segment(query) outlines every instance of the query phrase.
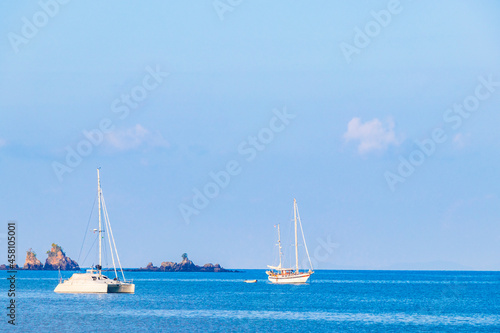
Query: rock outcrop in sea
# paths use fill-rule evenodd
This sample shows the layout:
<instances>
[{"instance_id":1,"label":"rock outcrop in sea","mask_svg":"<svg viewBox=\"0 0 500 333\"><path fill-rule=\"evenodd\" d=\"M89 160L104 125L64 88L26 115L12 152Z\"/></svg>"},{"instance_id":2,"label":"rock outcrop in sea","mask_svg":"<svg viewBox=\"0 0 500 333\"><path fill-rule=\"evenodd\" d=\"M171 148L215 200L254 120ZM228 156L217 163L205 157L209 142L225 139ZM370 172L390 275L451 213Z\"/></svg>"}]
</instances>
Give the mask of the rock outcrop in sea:
<instances>
[{"instance_id":1,"label":"rock outcrop in sea","mask_svg":"<svg viewBox=\"0 0 500 333\"><path fill-rule=\"evenodd\" d=\"M60 246L54 243L53 242L51 250L47 251L48 257L46 260L43 270L81 270L77 262L67 257Z\"/></svg>"},{"instance_id":2,"label":"rock outcrop in sea","mask_svg":"<svg viewBox=\"0 0 500 333\"><path fill-rule=\"evenodd\" d=\"M147 271L170 272L232 272L231 270L227 270L223 268L218 264L212 265L214 264L209 263L202 266L195 265L192 261L188 259L187 254L182 255L183 260L179 263L172 262L168 261L162 262L159 267L155 266L150 262L145 268L141 268L136 271Z\"/></svg>"},{"instance_id":3,"label":"rock outcrop in sea","mask_svg":"<svg viewBox=\"0 0 500 333\"><path fill-rule=\"evenodd\" d=\"M36 254L31 248L27 251L27 253L25 263L23 267L23 269L28 270L41 270L43 269L43 265L40 260L37 259Z\"/></svg>"}]
</instances>

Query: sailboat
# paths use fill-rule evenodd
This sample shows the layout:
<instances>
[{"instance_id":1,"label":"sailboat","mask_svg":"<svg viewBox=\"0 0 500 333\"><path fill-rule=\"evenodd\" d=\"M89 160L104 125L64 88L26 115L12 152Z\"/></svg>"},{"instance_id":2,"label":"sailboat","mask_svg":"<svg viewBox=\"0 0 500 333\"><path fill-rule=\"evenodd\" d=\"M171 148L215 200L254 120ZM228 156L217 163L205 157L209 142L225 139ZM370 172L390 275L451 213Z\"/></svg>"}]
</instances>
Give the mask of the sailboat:
<instances>
[{"instance_id":1,"label":"sailboat","mask_svg":"<svg viewBox=\"0 0 500 333\"><path fill-rule=\"evenodd\" d=\"M116 247L104 200L100 183L100 167L97 170L98 195L99 213L99 229L94 231L98 231L99 245L99 264L83 273L75 273L68 279L64 280L60 279L60 282L54 290L56 293L135 293L135 286L132 280L128 281L125 278ZM102 227L101 212L103 213L109 244L115 275L114 279L109 278L102 273L102 234L104 231ZM117 271L115 263L114 253L116 253L116 256L123 279L122 282L118 277ZM111 244L112 242L114 246L114 252Z\"/></svg>"},{"instance_id":2,"label":"sailboat","mask_svg":"<svg viewBox=\"0 0 500 333\"><path fill-rule=\"evenodd\" d=\"M278 223L278 240L279 262L278 266L267 266L271 270L266 271L269 281L276 284L291 284L306 283L310 276L314 273L312 269L312 265L307 248L298 209L295 197L294 200L294 219L295 241L294 245L295 249L295 268L282 268L282 251L280 231L280 226ZM298 247L298 226L297 221L299 221L301 231L306 252L311 268L307 272L299 270Z\"/></svg>"}]
</instances>

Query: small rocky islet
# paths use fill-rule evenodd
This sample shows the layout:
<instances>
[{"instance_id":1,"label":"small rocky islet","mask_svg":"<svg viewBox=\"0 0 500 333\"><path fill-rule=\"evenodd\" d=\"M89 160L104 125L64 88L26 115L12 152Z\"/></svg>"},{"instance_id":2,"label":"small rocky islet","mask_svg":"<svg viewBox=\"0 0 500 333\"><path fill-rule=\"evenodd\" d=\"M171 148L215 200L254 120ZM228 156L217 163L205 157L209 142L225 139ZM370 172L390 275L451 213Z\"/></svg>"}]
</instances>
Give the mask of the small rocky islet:
<instances>
[{"instance_id":1,"label":"small rocky islet","mask_svg":"<svg viewBox=\"0 0 500 333\"><path fill-rule=\"evenodd\" d=\"M44 265L38 258L36 254L31 248L27 251L25 263L21 269L17 264L14 269L19 270L51 270L76 271L80 270L78 263L67 256L61 247L57 244L53 243L51 249L47 253L47 258ZM234 271L225 269L218 264L213 264L209 263L202 266L195 265L191 260L189 260L185 252L182 256L182 261L178 263L168 261L162 262L159 267L154 266L151 261L145 268L131 269L123 269L129 271L166 272L232 272ZM8 265L0 264L0 270L7 270L11 269Z\"/></svg>"},{"instance_id":2,"label":"small rocky islet","mask_svg":"<svg viewBox=\"0 0 500 333\"><path fill-rule=\"evenodd\" d=\"M224 269L219 264L215 264L208 263L202 266L195 265L188 257L185 252L182 256L182 260L180 263L170 262L171 261L162 262L159 267L155 266L150 261L145 268L133 269L128 270L130 271L140 271L163 272L233 272L235 271Z\"/></svg>"}]
</instances>

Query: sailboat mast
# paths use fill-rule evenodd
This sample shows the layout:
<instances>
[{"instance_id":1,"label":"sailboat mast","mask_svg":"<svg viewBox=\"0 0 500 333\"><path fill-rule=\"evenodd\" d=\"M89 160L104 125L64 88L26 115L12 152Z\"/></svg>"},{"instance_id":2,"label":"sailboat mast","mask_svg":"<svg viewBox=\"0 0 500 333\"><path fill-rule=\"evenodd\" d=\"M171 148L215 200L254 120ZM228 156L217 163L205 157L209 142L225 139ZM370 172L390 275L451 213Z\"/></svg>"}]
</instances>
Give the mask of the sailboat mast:
<instances>
[{"instance_id":1,"label":"sailboat mast","mask_svg":"<svg viewBox=\"0 0 500 333\"><path fill-rule=\"evenodd\" d=\"M294 197L294 213L295 231L295 246L296 264L296 271L299 272L298 257L298 246L297 227L297 219L296 210L297 212L296 205L296 200Z\"/></svg>"},{"instance_id":2,"label":"sailboat mast","mask_svg":"<svg viewBox=\"0 0 500 333\"><path fill-rule=\"evenodd\" d=\"M279 264L280 270L282 267L282 249L280 237L280 224L276 225L278 226L278 237L279 253Z\"/></svg>"},{"instance_id":3,"label":"sailboat mast","mask_svg":"<svg viewBox=\"0 0 500 333\"><path fill-rule=\"evenodd\" d=\"M99 275L101 274L102 264L102 255L101 257L102 249L102 239L101 235L102 231L101 222L101 196L100 177L100 173L99 175L100 168L97 169L98 187L98 196L99 224L99 237L99 265L98 272L99 270Z\"/></svg>"}]
</instances>

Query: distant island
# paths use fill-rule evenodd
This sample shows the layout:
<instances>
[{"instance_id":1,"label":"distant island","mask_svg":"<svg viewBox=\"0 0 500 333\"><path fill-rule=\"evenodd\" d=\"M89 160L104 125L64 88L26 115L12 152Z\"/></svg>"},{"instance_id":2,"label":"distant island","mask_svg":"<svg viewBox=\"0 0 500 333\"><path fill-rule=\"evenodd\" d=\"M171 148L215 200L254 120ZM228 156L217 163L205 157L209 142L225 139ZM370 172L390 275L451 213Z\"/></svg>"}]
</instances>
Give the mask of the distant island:
<instances>
[{"instance_id":1,"label":"distant island","mask_svg":"<svg viewBox=\"0 0 500 333\"><path fill-rule=\"evenodd\" d=\"M188 259L187 253L183 253L181 257L182 257L182 261L180 263L170 262L162 262L160 267L154 266L151 261L145 268L142 267L138 269L127 269L127 271L131 271L164 272L237 272L233 270L229 270L225 269L218 264L214 264L208 263L202 266L195 265L192 261Z\"/></svg>"},{"instance_id":2,"label":"distant island","mask_svg":"<svg viewBox=\"0 0 500 333\"><path fill-rule=\"evenodd\" d=\"M66 256L61 246L57 244L53 243L51 249L45 253L47 253L47 258L44 265L38 258L36 254L31 248L27 251L25 263L22 268L17 265L15 267L16 270L51 270L74 271L79 271L81 269L77 262ZM135 268L124 269L125 271L166 272L235 272L237 271L225 269L218 264L214 264L208 263L202 266L195 265L192 261L188 259L187 253L182 253L182 261L178 263L166 261L161 263L159 267L154 266L151 261L145 268ZM2 264L0 266L0 270L8 270L10 269L9 265Z\"/></svg>"}]
</instances>

